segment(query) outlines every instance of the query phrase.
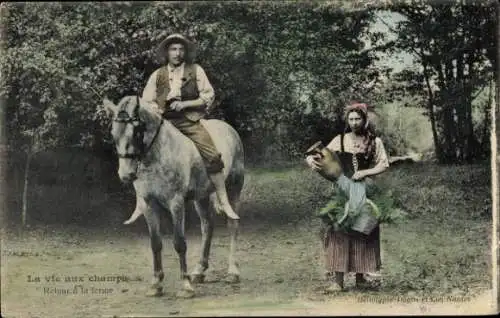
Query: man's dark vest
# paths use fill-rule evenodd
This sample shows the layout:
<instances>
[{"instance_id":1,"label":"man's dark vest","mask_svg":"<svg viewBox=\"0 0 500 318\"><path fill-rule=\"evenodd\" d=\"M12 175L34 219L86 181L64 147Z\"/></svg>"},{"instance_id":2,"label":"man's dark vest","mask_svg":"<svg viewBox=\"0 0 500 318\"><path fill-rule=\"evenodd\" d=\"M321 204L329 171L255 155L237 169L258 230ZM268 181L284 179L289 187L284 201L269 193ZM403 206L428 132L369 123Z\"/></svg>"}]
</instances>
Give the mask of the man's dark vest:
<instances>
[{"instance_id":1,"label":"man's dark vest","mask_svg":"<svg viewBox=\"0 0 500 318\"><path fill-rule=\"evenodd\" d=\"M166 119L169 119L185 117L192 121L197 121L205 116L205 105L199 109L193 108L189 108L189 110L177 111L171 109L167 103L166 99L170 90L170 87L168 69L167 64L158 70L156 82L156 103L161 107L165 107L165 111L163 115ZM196 64L185 64L184 69L184 74L182 78L181 95L181 101L195 100L199 98L199 93L197 85L196 72Z\"/></svg>"}]
</instances>

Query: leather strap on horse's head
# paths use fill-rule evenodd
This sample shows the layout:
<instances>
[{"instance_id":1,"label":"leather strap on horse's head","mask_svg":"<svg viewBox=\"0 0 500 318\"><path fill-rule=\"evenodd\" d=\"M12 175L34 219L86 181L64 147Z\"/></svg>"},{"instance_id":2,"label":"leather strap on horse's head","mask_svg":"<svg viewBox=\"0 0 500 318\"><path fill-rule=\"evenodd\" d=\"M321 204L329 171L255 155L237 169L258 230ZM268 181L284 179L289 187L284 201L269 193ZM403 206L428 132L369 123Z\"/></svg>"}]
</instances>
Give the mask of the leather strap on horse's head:
<instances>
[{"instance_id":1,"label":"leather strap on horse's head","mask_svg":"<svg viewBox=\"0 0 500 318\"><path fill-rule=\"evenodd\" d=\"M138 112L140 105L140 99L139 95L136 95L136 106L134 110L134 116L135 116L139 117L139 113Z\"/></svg>"},{"instance_id":2,"label":"leather strap on horse's head","mask_svg":"<svg viewBox=\"0 0 500 318\"><path fill-rule=\"evenodd\" d=\"M134 153L118 154L119 158L124 158L137 159L143 156L145 152L145 146L143 142L144 135L146 128L144 123L140 119L139 113L140 103L140 99L139 95L136 95L136 104L134 108L132 113L132 117L124 110L120 110L113 121L128 124L132 124L134 128L133 137L136 145L139 149L139 152Z\"/></svg>"},{"instance_id":3,"label":"leather strap on horse's head","mask_svg":"<svg viewBox=\"0 0 500 318\"><path fill-rule=\"evenodd\" d=\"M133 136L136 138L140 141L139 143L140 151L141 155L143 155L145 150L145 146L143 142L144 134L146 130L146 126L145 125L140 119L139 112L140 104L140 100L139 95L136 95L136 105L134 109L134 117L135 121L133 123L134 127L134 134L137 133L137 137Z\"/></svg>"},{"instance_id":4,"label":"leather strap on horse's head","mask_svg":"<svg viewBox=\"0 0 500 318\"><path fill-rule=\"evenodd\" d=\"M132 112L132 117L130 116L126 110L121 110L119 111L113 121L127 123L132 123L136 121L140 121L139 114L140 102L140 98L137 94L136 97L136 104Z\"/></svg>"}]
</instances>

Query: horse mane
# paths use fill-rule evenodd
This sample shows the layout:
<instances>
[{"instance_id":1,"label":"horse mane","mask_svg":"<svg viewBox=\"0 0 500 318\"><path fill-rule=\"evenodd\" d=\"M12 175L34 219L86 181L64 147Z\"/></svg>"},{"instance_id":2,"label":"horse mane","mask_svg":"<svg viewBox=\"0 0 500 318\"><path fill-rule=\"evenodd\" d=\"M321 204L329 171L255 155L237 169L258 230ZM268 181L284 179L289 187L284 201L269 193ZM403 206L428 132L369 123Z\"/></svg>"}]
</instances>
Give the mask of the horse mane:
<instances>
[{"instance_id":1,"label":"horse mane","mask_svg":"<svg viewBox=\"0 0 500 318\"><path fill-rule=\"evenodd\" d=\"M146 136L146 142L151 141L156 131L156 128L163 122L163 129L168 136L170 136L166 138L171 142L182 145L187 141L190 141L189 138L184 135L168 120L163 118L158 112L156 108L157 106L153 102L147 101L139 97L140 106L139 111L140 116L142 121L146 124L147 130L146 134L150 134L149 138ZM122 99L123 102L129 103L135 106L137 100L137 96L133 95L131 96L127 96ZM133 112L131 108L130 113Z\"/></svg>"},{"instance_id":2,"label":"horse mane","mask_svg":"<svg viewBox=\"0 0 500 318\"><path fill-rule=\"evenodd\" d=\"M180 133L174 125L169 122L171 121L163 119L156 109L157 106L152 102L147 101L139 97L140 105L141 106L139 112L144 116L141 116L141 119L145 121L147 125L149 123L154 123L152 124L156 125L163 121L163 125L168 126L169 129L173 129L179 132ZM128 96L131 98L138 98L135 96Z\"/></svg>"},{"instance_id":3,"label":"horse mane","mask_svg":"<svg viewBox=\"0 0 500 318\"><path fill-rule=\"evenodd\" d=\"M117 106L118 110L117 114L121 112L125 112L131 117L135 117L133 113L138 101L140 105L140 107L137 114L146 125L148 127L156 127L163 120L156 110L156 106L154 103L147 101L136 95L128 95L123 97L120 101Z\"/></svg>"}]
</instances>

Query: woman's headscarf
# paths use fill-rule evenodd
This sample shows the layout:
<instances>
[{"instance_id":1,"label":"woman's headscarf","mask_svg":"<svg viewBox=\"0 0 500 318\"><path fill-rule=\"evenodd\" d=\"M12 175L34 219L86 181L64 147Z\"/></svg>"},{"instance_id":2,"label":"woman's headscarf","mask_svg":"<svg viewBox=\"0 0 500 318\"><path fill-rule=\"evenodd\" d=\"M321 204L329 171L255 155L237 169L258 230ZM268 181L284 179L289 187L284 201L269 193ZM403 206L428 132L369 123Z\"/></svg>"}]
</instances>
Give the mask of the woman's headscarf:
<instances>
[{"instance_id":1,"label":"woman's headscarf","mask_svg":"<svg viewBox=\"0 0 500 318\"><path fill-rule=\"evenodd\" d=\"M370 123L369 117L369 113L368 109L369 109L368 105L364 103L360 103L354 102L344 108L344 114L345 120L347 123L347 119L350 112L354 110L358 110L362 112L364 114L365 120L365 129L367 129Z\"/></svg>"}]
</instances>

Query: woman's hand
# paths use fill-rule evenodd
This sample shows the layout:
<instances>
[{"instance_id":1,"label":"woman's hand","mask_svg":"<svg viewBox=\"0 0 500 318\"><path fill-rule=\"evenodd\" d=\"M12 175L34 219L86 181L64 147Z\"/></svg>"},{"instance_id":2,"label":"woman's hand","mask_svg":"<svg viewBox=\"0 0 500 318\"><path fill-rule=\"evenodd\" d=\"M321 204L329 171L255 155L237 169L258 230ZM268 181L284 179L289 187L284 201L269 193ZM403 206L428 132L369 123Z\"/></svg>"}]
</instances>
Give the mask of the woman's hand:
<instances>
[{"instance_id":1,"label":"woman's hand","mask_svg":"<svg viewBox=\"0 0 500 318\"><path fill-rule=\"evenodd\" d=\"M310 155L306 157L306 161L307 163L313 170L318 171L322 169L323 168L323 164L317 160L321 159L321 156L318 154L314 154L316 155Z\"/></svg>"},{"instance_id":2,"label":"woman's hand","mask_svg":"<svg viewBox=\"0 0 500 318\"><path fill-rule=\"evenodd\" d=\"M352 176L351 179L357 181L361 180L368 176L364 170L360 170L356 171Z\"/></svg>"}]
</instances>

